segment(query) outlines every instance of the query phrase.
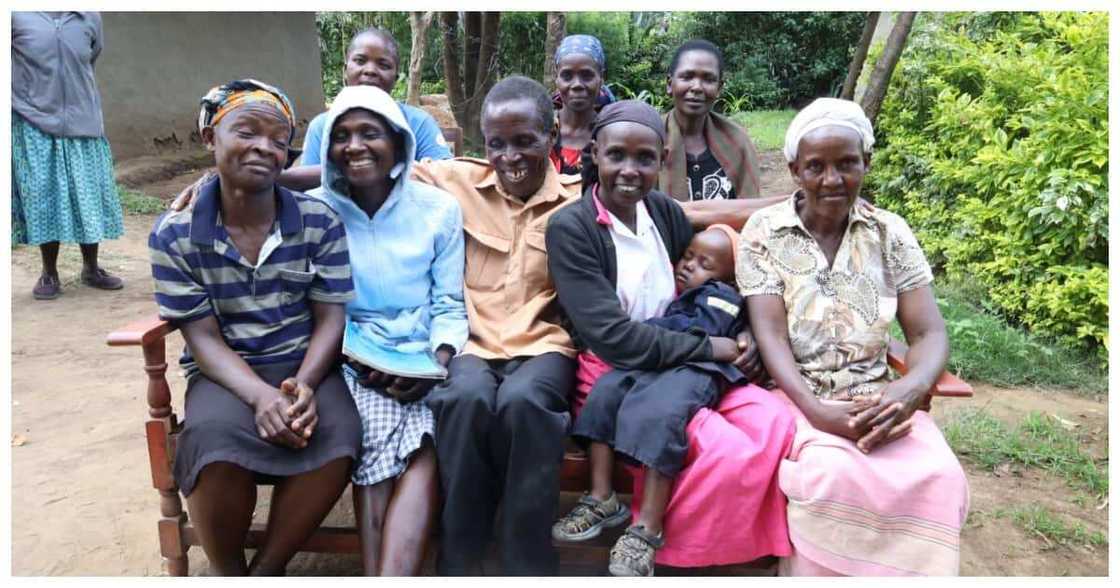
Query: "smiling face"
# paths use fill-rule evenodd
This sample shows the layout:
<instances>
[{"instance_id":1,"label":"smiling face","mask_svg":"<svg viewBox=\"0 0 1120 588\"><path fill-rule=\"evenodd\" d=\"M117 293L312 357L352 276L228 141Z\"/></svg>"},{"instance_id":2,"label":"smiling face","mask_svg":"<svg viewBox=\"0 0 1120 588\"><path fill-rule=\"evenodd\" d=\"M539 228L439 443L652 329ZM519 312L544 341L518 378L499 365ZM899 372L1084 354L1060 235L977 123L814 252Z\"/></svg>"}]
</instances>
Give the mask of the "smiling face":
<instances>
[{"instance_id":1,"label":"smiling face","mask_svg":"<svg viewBox=\"0 0 1120 588\"><path fill-rule=\"evenodd\" d=\"M215 153L215 164L224 185L250 192L260 191L271 187L287 164L288 150L291 127L287 119L276 106L263 102L252 102L239 107L224 116L215 127L205 127L202 132L202 138L208 149Z\"/></svg>"},{"instance_id":2,"label":"smiling face","mask_svg":"<svg viewBox=\"0 0 1120 588\"><path fill-rule=\"evenodd\" d=\"M488 104L483 111L480 125L484 140L486 157L497 173L498 180L503 190L514 197L525 199L536 193L543 184L550 164L549 155L557 134L555 123L548 129L542 128L542 120L535 103L529 99L516 99Z\"/></svg>"},{"instance_id":3,"label":"smiling face","mask_svg":"<svg viewBox=\"0 0 1120 588\"><path fill-rule=\"evenodd\" d=\"M722 78L717 57L707 50L690 50L681 54L676 68L671 74L668 81L668 91L674 102L675 109L682 114L692 117L704 117L710 112L722 89Z\"/></svg>"},{"instance_id":4,"label":"smiling face","mask_svg":"<svg viewBox=\"0 0 1120 588\"><path fill-rule=\"evenodd\" d=\"M734 262L733 245L727 235L717 229L709 229L696 234L676 266L674 276L677 287L680 292L700 286L712 279L734 285Z\"/></svg>"},{"instance_id":5,"label":"smiling face","mask_svg":"<svg viewBox=\"0 0 1120 588\"><path fill-rule=\"evenodd\" d=\"M630 210L650 192L656 183L661 164L667 153L657 133L642 124L631 122L617 122L601 128L592 144L592 157L599 170L599 198L609 210Z\"/></svg>"},{"instance_id":6,"label":"smiling face","mask_svg":"<svg viewBox=\"0 0 1120 588\"><path fill-rule=\"evenodd\" d=\"M836 217L846 215L859 195L863 180L869 168L869 159L863 154L859 134L852 129L838 126L825 126L813 130L802 137L799 142L796 160L788 164L795 181L805 193L807 206L815 213Z\"/></svg>"},{"instance_id":7,"label":"smiling face","mask_svg":"<svg viewBox=\"0 0 1120 588\"><path fill-rule=\"evenodd\" d=\"M364 109L352 109L337 118L330 133L329 160L337 166L351 186L359 189L374 186L388 181L390 169L396 164L397 158L399 137L381 116Z\"/></svg>"},{"instance_id":8,"label":"smiling face","mask_svg":"<svg viewBox=\"0 0 1120 588\"><path fill-rule=\"evenodd\" d=\"M344 83L348 86L366 85L378 87L390 94L398 78L399 59L392 46L380 35L366 32L360 35L353 40L347 55L347 59L344 69Z\"/></svg>"},{"instance_id":9,"label":"smiling face","mask_svg":"<svg viewBox=\"0 0 1120 588\"><path fill-rule=\"evenodd\" d=\"M589 56L584 54L570 54L559 60L556 70L555 83L564 107L576 112L586 112L594 107L603 81L597 62Z\"/></svg>"}]
</instances>

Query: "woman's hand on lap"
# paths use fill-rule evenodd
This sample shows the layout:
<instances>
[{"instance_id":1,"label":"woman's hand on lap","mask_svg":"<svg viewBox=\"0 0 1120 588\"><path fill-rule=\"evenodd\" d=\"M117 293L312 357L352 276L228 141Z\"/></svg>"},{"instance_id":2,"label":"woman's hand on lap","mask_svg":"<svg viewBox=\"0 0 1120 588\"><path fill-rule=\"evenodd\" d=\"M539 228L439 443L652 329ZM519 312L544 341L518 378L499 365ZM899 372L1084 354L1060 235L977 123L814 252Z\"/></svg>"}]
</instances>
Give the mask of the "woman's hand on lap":
<instances>
[{"instance_id":1,"label":"woman's hand on lap","mask_svg":"<svg viewBox=\"0 0 1120 588\"><path fill-rule=\"evenodd\" d=\"M348 364L357 372L359 384L367 388L373 388L382 390L392 385L396 377L371 368L365 365L352 360L348 360Z\"/></svg>"},{"instance_id":2,"label":"woman's hand on lap","mask_svg":"<svg viewBox=\"0 0 1120 588\"><path fill-rule=\"evenodd\" d=\"M879 395L870 397L854 399L850 402L842 403L827 403L817 400L814 405L809 411L805 411L805 415L812 426L822 431L836 435L856 442L871 430L871 426L865 422L857 421L857 416L874 410L878 407Z\"/></svg>"},{"instance_id":3,"label":"woman's hand on lap","mask_svg":"<svg viewBox=\"0 0 1120 588\"><path fill-rule=\"evenodd\" d=\"M740 332L736 337L736 341L739 354L732 362L747 378L749 382L760 384L768 378L759 348L749 328Z\"/></svg>"},{"instance_id":4,"label":"woman's hand on lap","mask_svg":"<svg viewBox=\"0 0 1120 588\"><path fill-rule=\"evenodd\" d=\"M318 422L317 409L317 403L314 396L314 390L305 383L294 378L288 378L281 383L280 391L290 397L294 398L293 404L287 408L287 416L292 419L290 428L305 440L310 438Z\"/></svg>"},{"instance_id":5,"label":"woman's hand on lap","mask_svg":"<svg viewBox=\"0 0 1120 588\"><path fill-rule=\"evenodd\" d=\"M411 403L424 397L440 381L432 379L415 379L398 377L392 386L388 388L388 393L402 403Z\"/></svg>"},{"instance_id":6,"label":"woman's hand on lap","mask_svg":"<svg viewBox=\"0 0 1120 588\"><path fill-rule=\"evenodd\" d=\"M388 393L402 403L409 403L420 399L427 395L439 382L439 380L429 379L416 379L397 377L387 389ZM453 354L453 350L444 344L435 353L436 360L444 367L448 365Z\"/></svg>"},{"instance_id":7,"label":"woman's hand on lap","mask_svg":"<svg viewBox=\"0 0 1120 588\"><path fill-rule=\"evenodd\" d=\"M856 414L852 421L859 427L868 427L869 431L857 441L857 447L865 453L884 443L900 438L910 431L911 419L926 391L913 386L907 378L904 377L890 383L872 398L877 398L876 404Z\"/></svg>"},{"instance_id":8,"label":"woman's hand on lap","mask_svg":"<svg viewBox=\"0 0 1120 588\"><path fill-rule=\"evenodd\" d=\"M711 337L710 339L712 350L713 360L719 362L733 362L739 357L740 352L737 341L727 337Z\"/></svg>"},{"instance_id":9,"label":"woman's hand on lap","mask_svg":"<svg viewBox=\"0 0 1120 588\"><path fill-rule=\"evenodd\" d=\"M288 415L288 409L292 404L292 399L276 388L271 394L263 394L253 402L253 406L258 433L263 438L273 443L297 449L305 447L308 442L293 431L290 426L291 419Z\"/></svg>"}]
</instances>

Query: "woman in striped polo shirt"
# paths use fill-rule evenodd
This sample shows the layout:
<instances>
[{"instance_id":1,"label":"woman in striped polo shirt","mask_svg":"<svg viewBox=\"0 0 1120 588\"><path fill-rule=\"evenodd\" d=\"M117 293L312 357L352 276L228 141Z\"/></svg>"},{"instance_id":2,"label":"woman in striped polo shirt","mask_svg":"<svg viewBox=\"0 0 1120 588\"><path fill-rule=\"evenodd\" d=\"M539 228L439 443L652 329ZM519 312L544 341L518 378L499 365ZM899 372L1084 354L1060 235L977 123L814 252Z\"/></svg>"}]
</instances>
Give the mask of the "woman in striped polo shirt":
<instances>
[{"instance_id":1,"label":"woman in striped polo shirt","mask_svg":"<svg viewBox=\"0 0 1120 588\"><path fill-rule=\"evenodd\" d=\"M280 90L253 80L240 80L212 89L202 100L199 127L204 143L214 154L219 177L201 186L191 207L159 218L149 240L159 315L180 327L187 344L180 362L188 377L184 428L180 436L173 469L213 571L223 575L277 575L324 518L346 486L361 440L361 426L352 398L335 367L345 318L345 303L354 297L345 230L337 214L325 202L276 186L276 179L296 154L291 146L295 118L289 101ZM244 542L256 503L256 483L275 481L266 537L250 563L245 561Z\"/></svg>"}]
</instances>

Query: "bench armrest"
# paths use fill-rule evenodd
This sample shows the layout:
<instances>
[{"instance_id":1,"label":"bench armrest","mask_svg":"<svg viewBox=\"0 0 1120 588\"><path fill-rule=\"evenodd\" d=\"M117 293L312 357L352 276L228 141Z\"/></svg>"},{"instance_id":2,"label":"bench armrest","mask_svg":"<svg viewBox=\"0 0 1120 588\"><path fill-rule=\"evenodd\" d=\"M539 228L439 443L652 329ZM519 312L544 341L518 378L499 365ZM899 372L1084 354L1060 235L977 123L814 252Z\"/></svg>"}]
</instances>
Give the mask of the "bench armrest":
<instances>
[{"instance_id":1,"label":"bench armrest","mask_svg":"<svg viewBox=\"0 0 1120 588\"><path fill-rule=\"evenodd\" d=\"M107 336L106 343L110 346L146 346L157 340L164 338L177 329L169 322L161 319L157 316L135 321L121 328L114 331Z\"/></svg>"},{"instance_id":2,"label":"bench armrest","mask_svg":"<svg viewBox=\"0 0 1120 588\"><path fill-rule=\"evenodd\" d=\"M968 383L946 370L939 377L930 391L930 396L957 397L973 397L973 388ZM906 374L908 370L905 360L908 349L907 345L891 338L888 345L887 361L890 366L901 374Z\"/></svg>"}]
</instances>

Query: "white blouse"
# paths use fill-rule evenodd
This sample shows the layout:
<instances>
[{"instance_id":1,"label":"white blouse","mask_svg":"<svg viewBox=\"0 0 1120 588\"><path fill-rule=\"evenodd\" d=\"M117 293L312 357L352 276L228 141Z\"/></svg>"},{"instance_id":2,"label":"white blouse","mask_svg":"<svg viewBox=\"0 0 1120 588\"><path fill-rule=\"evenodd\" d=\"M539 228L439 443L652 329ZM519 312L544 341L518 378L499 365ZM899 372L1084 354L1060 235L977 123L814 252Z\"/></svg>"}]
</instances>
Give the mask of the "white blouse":
<instances>
[{"instance_id":1,"label":"white blouse","mask_svg":"<svg viewBox=\"0 0 1120 588\"><path fill-rule=\"evenodd\" d=\"M611 213L603 208L610 220L609 229L616 252L617 276L616 292L623 309L632 320L639 321L662 316L676 295L674 269L669 259L665 245L643 202L637 204L636 234Z\"/></svg>"}]
</instances>

